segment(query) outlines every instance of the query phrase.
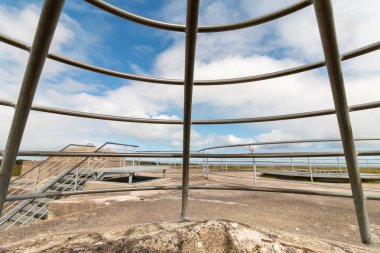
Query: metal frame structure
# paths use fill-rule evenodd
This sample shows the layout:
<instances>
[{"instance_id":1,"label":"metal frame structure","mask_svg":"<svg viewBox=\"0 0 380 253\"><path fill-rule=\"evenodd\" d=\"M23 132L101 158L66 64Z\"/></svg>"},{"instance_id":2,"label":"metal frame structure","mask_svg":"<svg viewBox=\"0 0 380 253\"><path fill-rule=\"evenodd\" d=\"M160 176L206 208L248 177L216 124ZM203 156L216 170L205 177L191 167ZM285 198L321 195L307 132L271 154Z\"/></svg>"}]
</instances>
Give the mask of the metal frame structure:
<instances>
[{"instance_id":1,"label":"metal frame structure","mask_svg":"<svg viewBox=\"0 0 380 253\"><path fill-rule=\"evenodd\" d=\"M362 242L367 244L371 243L369 224L357 162L357 155L380 155L380 150L356 152L349 114L350 112L375 108L380 108L380 101L348 107L340 62L380 49L380 42L375 43L341 55L338 49L331 0L302 0L292 5L282 9L259 17L244 21L230 24L207 26L198 26L199 0L187 0L187 19L185 25L166 23L144 18L111 5L101 0L85 0L90 4L112 14L136 23L160 29L186 33L185 66L184 80L168 79L134 75L87 64L52 53L48 53L50 44L65 0L57 0L53 1L45 0L32 46L0 34L0 41L30 52L29 58L17 103L5 100L0 100L0 105L16 107L5 150L2 154L3 160L0 170L0 214L6 199L6 194L9 184L13 165L18 155L39 156L82 156L89 157L94 156L113 157L117 156L132 157L159 157L182 158L183 175L182 186L182 210L180 219L184 221L188 220L187 214L188 190L198 188L189 186L189 174L190 158L244 158L275 157L298 157L345 156L350 179L351 186ZM197 33L221 32L247 28L277 19L307 7L314 6L324 53L325 60L280 71L253 76L229 79L211 80L194 80L194 68ZM48 58L83 69L121 78L154 83L184 86L184 111L183 120L167 120L136 118L98 114L32 105L33 99L46 58ZM140 123L163 124L183 124L183 149L181 154L168 152L160 153L107 153L85 152L81 153L40 151L34 152L18 152L30 110L34 110L64 115L97 119ZM233 119L207 120L196 120L192 121L191 116L193 85L227 85L265 80L294 74L318 68L327 67L335 108L309 112L261 117ZM328 115L336 114L343 146L344 152L309 152L275 153L211 154L190 152L190 133L192 124L229 124L263 122L304 118Z\"/></svg>"}]
</instances>

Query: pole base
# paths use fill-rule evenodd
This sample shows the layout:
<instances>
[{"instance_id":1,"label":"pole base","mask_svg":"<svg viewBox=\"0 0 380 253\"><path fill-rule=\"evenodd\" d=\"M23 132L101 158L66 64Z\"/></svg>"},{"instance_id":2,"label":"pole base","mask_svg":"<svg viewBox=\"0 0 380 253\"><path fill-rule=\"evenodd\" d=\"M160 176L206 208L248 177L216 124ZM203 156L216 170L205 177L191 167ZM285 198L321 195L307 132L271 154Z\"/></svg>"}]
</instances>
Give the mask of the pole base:
<instances>
[{"instance_id":1,"label":"pole base","mask_svg":"<svg viewBox=\"0 0 380 253\"><path fill-rule=\"evenodd\" d=\"M185 216L181 216L179 219L179 222L190 222L191 221L189 217Z\"/></svg>"}]
</instances>

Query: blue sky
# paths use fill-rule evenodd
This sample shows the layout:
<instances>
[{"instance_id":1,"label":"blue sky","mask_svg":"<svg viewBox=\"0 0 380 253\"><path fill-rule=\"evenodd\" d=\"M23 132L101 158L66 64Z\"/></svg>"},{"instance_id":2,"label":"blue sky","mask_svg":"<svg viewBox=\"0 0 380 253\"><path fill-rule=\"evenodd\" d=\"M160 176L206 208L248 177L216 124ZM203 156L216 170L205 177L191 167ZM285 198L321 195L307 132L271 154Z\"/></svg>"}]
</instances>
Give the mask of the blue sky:
<instances>
[{"instance_id":1,"label":"blue sky","mask_svg":"<svg viewBox=\"0 0 380 253\"><path fill-rule=\"evenodd\" d=\"M158 30L133 23L103 12L83 1L67 0L50 51L75 59L111 69L141 75L183 79L184 63L184 34ZM261 26L220 34L199 34L198 39L195 70L195 79L215 79L254 75L292 67L322 59L323 55L313 9L311 6L299 12ZM183 107L183 87L144 83L106 76L47 60L35 99L35 104L101 113L136 117L181 119ZM264 116L331 108L333 104L326 72L324 68L294 76L238 85L194 88L193 119L210 119ZM106 141L114 141L140 145L144 149L181 149L182 131L180 126L153 125L109 122L32 112L30 116L22 145L26 149L58 149L70 142L99 144ZM309 119L250 124L193 126L192 135L192 150L208 146L246 142L314 138L338 137L339 133L334 115ZM380 18L377 13L380 3L368 0L353 1L333 0L339 44L342 53L380 40L379 30ZM345 76L349 105L380 100L380 65L372 63L380 61L380 52L342 63ZM227 0L201 0L199 24L217 24L242 20L263 14L296 2L289 0L274 1L252 0L231 1ZM0 32L28 43L32 41L42 1L4 1L0 2ZM127 1L109 1L109 3L134 13L158 20L184 24L186 1L164 0L133 0ZM16 100L28 54L0 43L0 98ZM380 109L352 113L354 135L358 137L380 136ZM0 149L4 148L13 112L13 108L0 108ZM307 148L326 148L326 146L316 145ZM333 150L336 145L326 145Z\"/></svg>"}]
</instances>

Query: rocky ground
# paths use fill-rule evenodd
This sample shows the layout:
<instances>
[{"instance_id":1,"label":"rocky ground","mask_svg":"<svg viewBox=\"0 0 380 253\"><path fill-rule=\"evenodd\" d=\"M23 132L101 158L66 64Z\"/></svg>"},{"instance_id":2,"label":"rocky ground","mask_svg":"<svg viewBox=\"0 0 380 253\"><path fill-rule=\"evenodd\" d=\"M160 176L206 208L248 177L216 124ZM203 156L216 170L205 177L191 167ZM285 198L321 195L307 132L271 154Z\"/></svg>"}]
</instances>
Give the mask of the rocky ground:
<instances>
[{"instance_id":1,"label":"rocky ground","mask_svg":"<svg viewBox=\"0 0 380 253\"><path fill-rule=\"evenodd\" d=\"M264 253L268 252L281 253L327 252L368 252L368 253L377 251L358 246L348 245L343 243L331 242L304 237L296 236L277 231L265 231L254 229L244 224L223 220L217 221L192 222L180 223L160 223L146 224L133 226L125 230L114 230L110 231L86 233L75 233L69 234L65 233L50 235L52 234L46 234L30 240L24 240L13 245L11 244L0 250L0 252L190 252L251 252Z\"/></svg>"}]
</instances>

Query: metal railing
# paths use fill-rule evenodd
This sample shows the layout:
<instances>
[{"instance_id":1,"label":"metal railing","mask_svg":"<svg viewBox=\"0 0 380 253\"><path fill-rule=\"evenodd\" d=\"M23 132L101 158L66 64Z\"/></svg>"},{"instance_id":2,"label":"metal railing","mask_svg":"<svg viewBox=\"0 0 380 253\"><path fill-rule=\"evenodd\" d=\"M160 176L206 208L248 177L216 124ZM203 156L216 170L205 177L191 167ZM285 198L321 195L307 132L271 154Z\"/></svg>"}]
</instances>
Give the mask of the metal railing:
<instances>
[{"instance_id":1,"label":"metal railing","mask_svg":"<svg viewBox=\"0 0 380 253\"><path fill-rule=\"evenodd\" d=\"M96 179L93 171L100 169L107 168L107 158L95 159L95 157L61 157L53 156L46 160L22 175L22 177L30 176L26 180L28 184L19 184L20 180L13 180L10 186L11 191L8 192L8 196L18 196L59 191L61 192L82 190L87 181ZM15 226L20 226L46 218L47 214L47 205L57 197L49 199L44 198L37 201L35 197L30 199L26 202L22 202L18 201L8 202L4 209L4 216L1 217L0 222L3 230L9 229ZM73 146L79 146L93 149L95 153L107 151L112 151L108 146L113 145L128 147L132 147L134 149L139 146L109 142L106 142L97 149L93 146L80 145L69 145L57 152L63 153L72 151ZM124 163L112 161L111 166L114 167L119 165L121 167L126 165ZM35 176L30 173L32 169L35 173ZM84 151L82 150L77 151L78 154ZM123 161L120 157L118 160Z\"/></svg>"},{"instance_id":2,"label":"metal railing","mask_svg":"<svg viewBox=\"0 0 380 253\"><path fill-rule=\"evenodd\" d=\"M259 17L244 21L230 24L207 26L198 26L199 0L187 0L187 19L185 25L166 23L138 16L99 0L86 0L91 4L112 14L140 24L176 32L184 32L186 36L184 80L158 78L134 75L87 64L52 53L48 53L51 41L65 0L48 1L44 3L32 46L0 34L0 40L8 44L30 52L29 58L17 103L1 100L1 105L15 106L15 111L5 150L2 154L3 159L0 171L0 213L2 212L11 176L12 167L18 155L34 153L32 152L19 152L19 148L30 110L34 110L65 115L98 119L140 123L183 124L183 149L182 154L170 153L145 153L125 154L125 157L155 157L182 158L183 177L182 186L182 205L181 220L188 220L187 213L188 190L195 187L189 187L189 176L190 158L240 158L299 157L344 156L349 175L352 191L361 237L363 243L371 243L369 224L357 160L357 155L379 155L379 151L364 151L356 152L350 120L349 112L371 109L380 107L380 101L348 107L341 68L341 62L380 49L380 43L378 42L341 55L339 53L337 42L332 8L330 0L304 0L282 9ZM195 53L197 33L222 32L250 27L274 20L312 5L315 9L325 60L285 70L253 76L239 78L215 80L193 80L194 72ZM184 86L184 120L178 120L148 119L105 115L32 105L35 92L46 58L51 59L80 68L112 76L146 82ZM222 85L252 82L285 76L322 67L327 68L334 101L334 108L316 111L274 116L236 119L206 120L191 121L192 98L192 85ZM216 154L190 154L190 130L192 124L228 124L262 122L278 120L286 120L322 116L336 113L344 152L320 152L276 153ZM33 152L38 155L56 155L60 152ZM99 156L99 154L89 152L81 154L82 157L88 157ZM101 154L110 157L120 156L123 154ZM63 156L71 156L69 152Z\"/></svg>"}]
</instances>

